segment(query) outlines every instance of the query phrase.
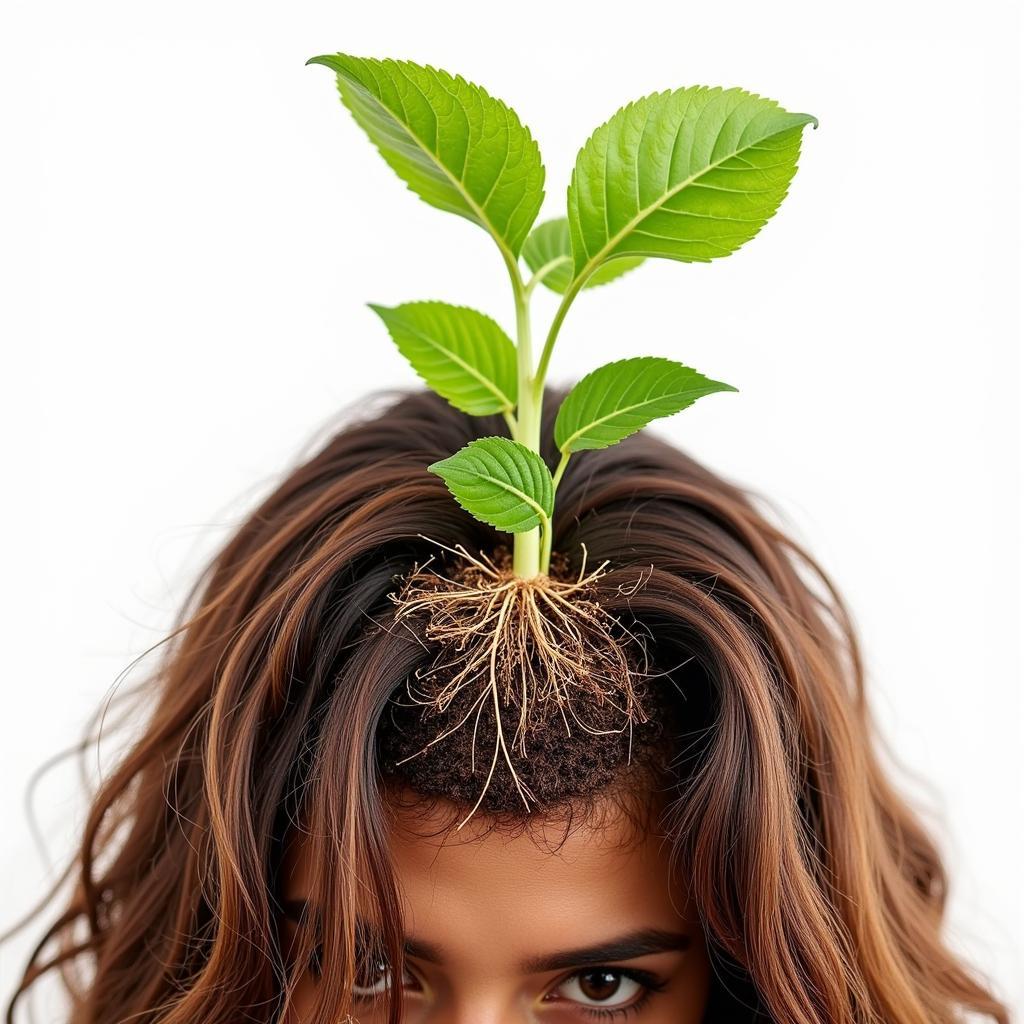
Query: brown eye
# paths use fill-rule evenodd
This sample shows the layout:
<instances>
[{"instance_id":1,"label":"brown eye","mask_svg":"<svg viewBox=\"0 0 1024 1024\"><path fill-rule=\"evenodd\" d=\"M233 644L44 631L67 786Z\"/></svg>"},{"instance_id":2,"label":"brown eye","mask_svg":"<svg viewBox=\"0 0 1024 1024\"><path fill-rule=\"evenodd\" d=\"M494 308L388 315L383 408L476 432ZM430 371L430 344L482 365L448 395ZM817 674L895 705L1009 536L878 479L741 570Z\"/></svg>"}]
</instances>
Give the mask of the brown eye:
<instances>
[{"instance_id":1,"label":"brown eye","mask_svg":"<svg viewBox=\"0 0 1024 1024\"><path fill-rule=\"evenodd\" d=\"M585 1006L621 1007L635 1000L644 990L644 986L638 981L619 970L601 967L582 971L571 977L556 990L561 997L578 1003Z\"/></svg>"},{"instance_id":2,"label":"brown eye","mask_svg":"<svg viewBox=\"0 0 1024 1024\"><path fill-rule=\"evenodd\" d=\"M617 994L622 980L621 976L609 971L601 970L589 972L579 977L579 986L582 992L588 999L599 1000L606 1000Z\"/></svg>"},{"instance_id":3,"label":"brown eye","mask_svg":"<svg viewBox=\"0 0 1024 1024\"><path fill-rule=\"evenodd\" d=\"M371 958L363 961L357 974L352 994L360 998L371 998L388 992L392 987L392 973L390 965L383 958ZM413 974L406 969L402 978L402 986L404 990L415 991L418 986L417 980Z\"/></svg>"},{"instance_id":4,"label":"brown eye","mask_svg":"<svg viewBox=\"0 0 1024 1024\"><path fill-rule=\"evenodd\" d=\"M379 959L371 959L363 962L357 974L353 990L353 994L360 997L368 997L382 994L391 988L391 973L390 968L386 961Z\"/></svg>"}]
</instances>

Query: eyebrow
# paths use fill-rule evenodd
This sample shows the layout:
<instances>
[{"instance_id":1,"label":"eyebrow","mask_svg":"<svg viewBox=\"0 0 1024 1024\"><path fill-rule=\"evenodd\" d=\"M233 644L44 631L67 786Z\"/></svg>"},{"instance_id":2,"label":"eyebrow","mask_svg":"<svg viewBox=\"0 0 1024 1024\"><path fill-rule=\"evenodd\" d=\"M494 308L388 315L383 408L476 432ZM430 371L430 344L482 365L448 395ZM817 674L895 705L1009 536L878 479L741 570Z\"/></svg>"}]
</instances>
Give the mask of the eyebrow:
<instances>
[{"instance_id":1,"label":"eyebrow","mask_svg":"<svg viewBox=\"0 0 1024 1024\"><path fill-rule=\"evenodd\" d=\"M404 944L405 953L409 956L435 963L440 963L443 959L441 951L439 947L413 939L407 938ZM281 906L284 916L289 920L299 924L305 923L309 917L309 904L307 900L301 898L283 899ZM314 913L314 920L319 916Z\"/></svg>"},{"instance_id":2,"label":"eyebrow","mask_svg":"<svg viewBox=\"0 0 1024 1024\"><path fill-rule=\"evenodd\" d=\"M591 966L660 953L687 951L692 941L688 934L653 928L640 929L590 946L545 954L529 959L521 965L526 973L536 973L574 967Z\"/></svg>"},{"instance_id":3,"label":"eyebrow","mask_svg":"<svg viewBox=\"0 0 1024 1024\"><path fill-rule=\"evenodd\" d=\"M523 961L520 966L523 973L539 973L575 967L594 966L668 952L685 952L693 944L690 934L654 928L643 928L588 946L542 954ZM440 947L408 937L405 943L406 955L438 964L444 960ZM306 900L295 899L282 902L285 916L298 922L307 908Z\"/></svg>"}]
</instances>

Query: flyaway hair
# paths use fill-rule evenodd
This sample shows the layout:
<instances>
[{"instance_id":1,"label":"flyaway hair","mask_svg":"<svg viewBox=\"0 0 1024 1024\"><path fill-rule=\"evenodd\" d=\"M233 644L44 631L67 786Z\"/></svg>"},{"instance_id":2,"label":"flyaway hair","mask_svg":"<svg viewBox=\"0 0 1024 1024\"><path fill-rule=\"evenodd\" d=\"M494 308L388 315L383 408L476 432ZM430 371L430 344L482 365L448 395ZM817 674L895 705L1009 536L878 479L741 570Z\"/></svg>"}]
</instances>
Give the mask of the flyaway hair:
<instances>
[{"instance_id":1,"label":"flyaway hair","mask_svg":"<svg viewBox=\"0 0 1024 1024\"><path fill-rule=\"evenodd\" d=\"M427 464L479 435L481 423L427 392L407 395L335 433L256 508L201 575L152 675L122 700L147 714L146 726L93 800L62 903L25 973L22 995L50 971L62 970L75 1000L69 1024L220 1024L279 1020L295 978L282 955L275 923L275 877L286 832L302 822L317 868L309 899L335 911L322 922L324 974L313 1024L335 1024L348 1004L357 950L356 914L371 904L391 963L401 963L402 924L384 832L391 716L410 678L433 661L429 645L395 621L394 583L438 552L433 540L472 551L495 551L503 535L462 512ZM674 710L663 787L668 800L663 818L678 869L690 885L716 958L715 1021L771 1020L793 1024L953 1024L967 1008L1006 1023L1007 1012L943 941L946 876L932 840L891 785L876 755L856 637L842 600L815 562L773 522L762 502L669 445L641 432L609 450L586 452L567 469L553 526L555 543L578 571L582 547L594 563L609 562L595 589L604 607L645 640L658 701ZM449 764L424 765L412 760L405 778L436 794ZM593 738L577 730L565 757L578 757ZM609 748L593 757L614 770L623 757ZM586 804L567 771L562 796ZM512 787L506 787L509 814L525 814ZM542 455L558 457L550 440Z\"/></svg>"}]
</instances>

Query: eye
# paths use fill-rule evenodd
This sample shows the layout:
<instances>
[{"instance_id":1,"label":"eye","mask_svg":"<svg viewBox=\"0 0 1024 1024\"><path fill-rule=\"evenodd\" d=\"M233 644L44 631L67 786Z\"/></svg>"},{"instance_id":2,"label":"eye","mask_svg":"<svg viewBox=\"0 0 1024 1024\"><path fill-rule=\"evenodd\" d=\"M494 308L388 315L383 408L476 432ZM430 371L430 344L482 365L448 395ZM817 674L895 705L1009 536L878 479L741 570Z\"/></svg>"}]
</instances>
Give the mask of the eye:
<instances>
[{"instance_id":1,"label":"eye","mask_svg":"<svg viewBox=\"0 0 1024 1024\"><path fill-rule=\"evenodd\" d=\"M560 985L555 991L561 998L567 999L588 1007L621 1008L635 1001L638 996L646 992L649 987L622 970L605 967L597 967L578 972Z\"/></svg>"},{"instance_id":2,"label":"eye","mask_svg":"<svg viewBox=\"0 0 1024 1024\"><path fill-rule=\"evenodd\" d=\"M388 963L382 958L364 958L361 962L356 974L352 994L361 999L370 999L388 992L392 986L392 972ZM311 958L309 968L314 977L320 979L323 973L322 956L322 947L318 945L315 949ZM407 968L403 974L403 989L410 991L419 991L419 982Z\"/></svg>"},{"instance_id":3,"label":"eye","mask_svg":"<svg viewBox=\"0 0 1024 1024\"><path fill-rule=\"evenodd\" d=\"M391 988L391 970L386 961L374 959L366 961L360 965L353 989L353 994L360 997L369 997L382 994Z\"/></svg>"},{"instance_id":4,"label":"eye","mask_svg":"<svg viewBox=\"0 0 1024 1024\"><path fill-rule=\"evenodd\" d=\"M372 998L388 992L392 986L392 971L390 965L383 959L365 960L358 971L352 993L359 998ZM403 989L414 990L418 983L414 975L407 970L403 974L402 983Z\"/></svg>"}]
</instances>

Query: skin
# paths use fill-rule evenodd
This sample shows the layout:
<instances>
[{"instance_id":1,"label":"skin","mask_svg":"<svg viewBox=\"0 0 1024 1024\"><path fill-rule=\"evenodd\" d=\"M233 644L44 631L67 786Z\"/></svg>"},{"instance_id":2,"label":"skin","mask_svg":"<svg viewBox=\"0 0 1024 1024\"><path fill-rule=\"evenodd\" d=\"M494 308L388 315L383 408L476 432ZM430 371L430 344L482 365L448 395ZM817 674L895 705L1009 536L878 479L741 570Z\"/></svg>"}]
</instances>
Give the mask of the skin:
<instances>
[{"instance_id":1,"label":"skin","mask_svg":"<svg viewBox=\"0 0 1024 1024\"><path fill-rule=\"evenodd\" d=\"M457 834L451 827L453 809L439 806L431 810L405 808L394 811L389 840L402 899L409 953L403 983L404 1019L412 1024L564 1024L630 1018L641 1024L699 1024L708 1000L710 969L703 934L691 901L670 869L668 845L654 832L642 831L619 810L596 816L594 824L576 824L566 840L564 828L544 826L518 835L487 829L485 821L473 819ZM309 893L311 866L301 834L289 844L281 891L287 915L281 922L284 949L298 938L297 917ZM297 1024L309 1019L319 979L314 971L306 970L284 1022ZM384 1000L369 998L359 1001L353 1016L363 1024L385 1021ZM381 990L388 984L387 973L370 969L365 982Z\"/></svg>"}]
</instances>

